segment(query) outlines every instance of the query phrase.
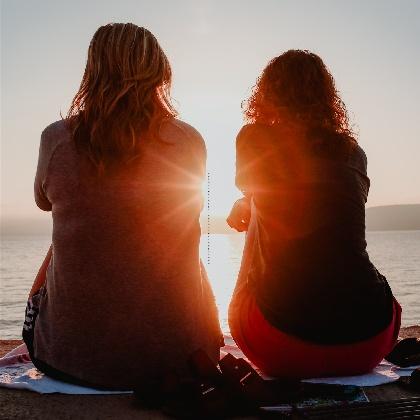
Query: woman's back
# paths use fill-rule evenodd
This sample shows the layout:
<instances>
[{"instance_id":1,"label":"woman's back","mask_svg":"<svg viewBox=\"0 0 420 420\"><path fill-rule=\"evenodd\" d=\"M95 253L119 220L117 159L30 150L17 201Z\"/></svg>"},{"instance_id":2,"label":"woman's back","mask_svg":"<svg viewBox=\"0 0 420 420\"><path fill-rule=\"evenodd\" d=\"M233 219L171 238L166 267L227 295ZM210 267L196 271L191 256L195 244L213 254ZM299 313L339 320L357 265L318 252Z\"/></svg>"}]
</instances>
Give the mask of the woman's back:
<instances>
[{"instance_id":1,"label":"woman's back","mask_svg":"<svg viewBox=\"0 0 420 420\"><path fill-rule=\"evenodd\" d=\"M257 242L247 282L255 291L255 296L261 310L269 321L280 329L315 342L328 343L350 342L364 339L379 331L389 323L392 314L391 293L386 282L370 262L366 249L364 218L364 207L369 187L369 180L366 173L366 158L362 149L350 140L318 137L329 135L323 132L312 138L297 136L275 127L256 124L243 127L237 139L237 186L253 197L256 212ZM336 147L329 146L337 141Z\"/></svg>"},{"instance_id":2,"label":"woman's back","mask_svg":"<svg viewBox=\"0 0 420 420\"><path fill-rule=\"evenodd\" d=\"M78 152L64 121L54 123L44 131L41 142L39 167L35 186L36 200L40 207L53 212L53 258L47 273L46 289L35 331L35 357L66 373L94 384L127 387L146 377L156 377L171 369L185 375L187 355L198 348L204 348L214 360L218 360L220 337L216 306L198 255L200 235L199 216L202 207L200 187L205 172L205 147L201 137L191 126L174 119L162 123L159 133L163 141L145 141L138 160L102 178L97 176L93 165Z\"/></svg>"},{"instance_id":3,"label":"woman's back","mask_svg":"<svg viewBox=\"0 0 420 420\"><path fill-rule=\"evenodd\" d=\"M365 373L375 367L390 350L398 335L401 309L394 298L386 280L373 266L366 251L365 228L365 204L369 188L366 156L357 143L348 121L347 111L330 72L319 56L307 50L289 50L270 60L257 81L244 109L246 124L237 137L237 161L236 184L246 197L235 203L227 222L239 230L248 230L241 268L229 311L229 323L233 337L249 359L269 375L304 378Z\"/></svg>"}]
</instances>

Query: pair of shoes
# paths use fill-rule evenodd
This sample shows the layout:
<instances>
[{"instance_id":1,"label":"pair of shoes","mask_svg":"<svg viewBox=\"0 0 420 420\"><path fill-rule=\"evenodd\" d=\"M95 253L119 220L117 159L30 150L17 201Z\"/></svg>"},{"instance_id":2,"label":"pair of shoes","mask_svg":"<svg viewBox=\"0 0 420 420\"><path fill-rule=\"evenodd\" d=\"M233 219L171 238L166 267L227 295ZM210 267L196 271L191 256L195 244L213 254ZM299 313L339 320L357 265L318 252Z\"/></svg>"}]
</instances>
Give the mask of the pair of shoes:
<instances>
[{"instance_id":1,"label":"pair of shoes","mask_svg":"<svg viewBox=\"0 0 420 420\"><path fill-rule=\"evenodd\" d=\"M219 408L223 407L223 412L227 415L249 415L258 413L259 407L279 404L294 397L302 392L302 385L300 381L294 380L264 380L247 361L242 358L237 358L229 353L222 358L217 366L210 360L205 352L200 350L191 355L190 365L195 375L203 384L203 389L207 389L202 396L206 409L217 406L219 410L219 417L222 412ZM215 409L212 416L216 414Z\"/></svg>"},{"instance_id":2,"label":"pair of shoes","mask_svg":"<svg viewBox=\"0 0 420 420\"><path fill-rule=\"evenodd\" d=\"M163 413L171 417L186 419L212 419L229 417L238 411L238 407L242 407L242 412L248 411L248 406L241 405L236 393L230 392L230 383L204 351L198 350L192 354L189 360L189 365L192 375L192 380L181 380L176 374L168 373L154 381L140 381L134 392L135 402L145 408L161 409Z\"/></svg>"},{"instance_id":3,"label":"pair of shoes","mask_svg":"<svg viewBox=\"0 0 420 420\"><path fill-rule=\"evenodd\" d=\"M159 380L151 381L143 381L135 388L134 393L135 403L143 408L152 409L160 409L165 414L171 417L185 419L208 418L221 418L220 413L224 413L228 410L224 404L224 400L216 388L215 388L208 382L193 380L180 380L178 376L172 373L168 373Z\"/></svg>"},{"instance_id":4,"label":"pair of shoes","mask_svg":"<svg viewBox=\"0 0 420 420\"><path fill-rule=\"evenodd\" d=\"M144 407L162 409L163 413L176 418L187 418L214 419L245 415L258 415L259 407L280 404L302 393L302 385L300 381L282 380L264 380L252 367L248 362L241 358L228 354L221 359L218 366L212 361L204 351L198 350L192 354L189 360L189 364L194 379L187 381L180 381L177 375L169 373L164 377L154 383L148 382L139 385L135 391L134 397Z\"/></svg>"},{"instance_id":5,"label":"pair of shoes","mask_svg":"<svg viewBox=\"0 0 420 420\"><path fill-rule=\"evenodd\" d=\"M245 390L245 382L252 374L253 369L242 359L238 359L230 354L226 355L219 362L219 366L215 365L204 351L198 350L191 355L189 362L191 370L199 385L201 391L198 400L198 404L200 417L215 418L222 418L237 415L255 414L258 408L253 399L246 398Z\"/></svg>"},{"instance_id":6,"label":"pair of shoes","mask_svg":"<svg viewBox=\"0 0 420 420\"><path fill-rule=\"evenodd\" d=\"M420 339L416 338L407 338L402 340L401 340L395 345L393 349L385 358L388 361L396 365L401 367L405 367L414 366L420 364Z\"/></svg>"},{"instance_id":7,"label":"pair of shoes","mask_svg":"<svg viewBox=\"0 0 420 420\"><path fill-rule=\"evenodd\" d=\"M298 391L300 391L301 385L300 381L280 380L264 380L247 361L242 358L235 358L232 354L228 354L220 360L219 364L222 374L230 388L248 404L256 408L267 405L279 404L282 400L289 399L291 393L294 394Z\"/></svg>"}]
</instances>

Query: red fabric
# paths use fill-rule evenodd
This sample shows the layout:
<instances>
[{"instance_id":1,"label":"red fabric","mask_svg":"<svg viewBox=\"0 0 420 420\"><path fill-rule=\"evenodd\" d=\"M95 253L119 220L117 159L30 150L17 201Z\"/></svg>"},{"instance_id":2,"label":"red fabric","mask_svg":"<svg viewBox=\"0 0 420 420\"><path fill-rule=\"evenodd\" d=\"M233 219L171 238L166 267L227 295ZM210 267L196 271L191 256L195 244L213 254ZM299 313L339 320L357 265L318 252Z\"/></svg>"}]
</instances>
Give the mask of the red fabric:
<instances>
[{"instance_id":1,"label":"red fabric","mask_svg":"<svg viewBox=\"0 0 420 420\"><path fill-rule=\"evenodd\" d=\"M250 361L268 375L276 377L303 378L356 375L371 371L391 351L397 340L401 321L401 308L398 302L394 299L394 314L390 325L384 330L375 336L367 340L345 345L321 345L305 341L293 336L286 334L270 325L265 319L255 302L254 297L248 293L244 293L235 298L241 302L231 305L229 316L229 322L232 336L239 347Z\"/></svg>"}]
</instances>

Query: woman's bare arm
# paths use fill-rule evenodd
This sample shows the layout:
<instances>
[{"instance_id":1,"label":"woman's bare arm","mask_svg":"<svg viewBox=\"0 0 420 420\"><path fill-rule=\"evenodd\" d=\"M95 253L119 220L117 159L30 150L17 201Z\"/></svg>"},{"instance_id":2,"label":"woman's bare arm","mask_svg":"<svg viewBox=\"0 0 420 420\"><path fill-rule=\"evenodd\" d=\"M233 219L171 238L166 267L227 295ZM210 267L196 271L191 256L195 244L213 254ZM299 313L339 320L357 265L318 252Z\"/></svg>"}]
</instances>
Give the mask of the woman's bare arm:
<instances>
[{"instance_id":1,"label":"woman's bare arm","mask_svg":"<svg viewBox=\"0 0 420 420\"><path fill-rule=\"evenodd\" d=\"M52 245L51 245L41 266L36 276L33 284L29 294L29 298L30 298L44 285L46 278L46 272L51 259L52 253Z\"/></svg>"},{"instance_id":2,"label":"woman's bare arm","mask_svg":"<svg viewBox=\"0 0 420 420\"><path fill-rule=\"evenodd\" d=\"M250 219L251 211L250 200L251 196L245 196L235 202L229 215L226 220L229 226L239 232L247 231Z\"/></svg>"}]
</instances>

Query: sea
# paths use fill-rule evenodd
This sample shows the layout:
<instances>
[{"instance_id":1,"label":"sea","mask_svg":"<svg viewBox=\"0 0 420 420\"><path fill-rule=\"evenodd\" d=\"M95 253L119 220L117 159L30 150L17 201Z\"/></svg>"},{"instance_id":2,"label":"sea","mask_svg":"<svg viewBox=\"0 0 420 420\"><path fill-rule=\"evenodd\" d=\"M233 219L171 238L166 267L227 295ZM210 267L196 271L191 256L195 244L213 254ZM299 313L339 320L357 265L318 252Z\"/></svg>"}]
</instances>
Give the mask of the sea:
<instances>
[{"instance_id":1,"label":"sea","mask_svg":"<svg viewBox=\"0 0 420 420\"><path fill-rule=\"evenodd\" d=\"M0 339L20 339L27 296L39 267L49 247L51 240L50 236L26 236L17 235L1 237L0 323ZM394 294L402 306L403 310L402 321L402 326L420 325L420 230L413 231L373 231L367 232L368 250L372 261L376 266L387 278ZM244 243L244 234L213 234L202 236L200 247L201 256L207 270L213 289L218 307L221 326L224 331L228 331L227 316L228 307L240 265Z\"/></svg>"}]
</instances>

